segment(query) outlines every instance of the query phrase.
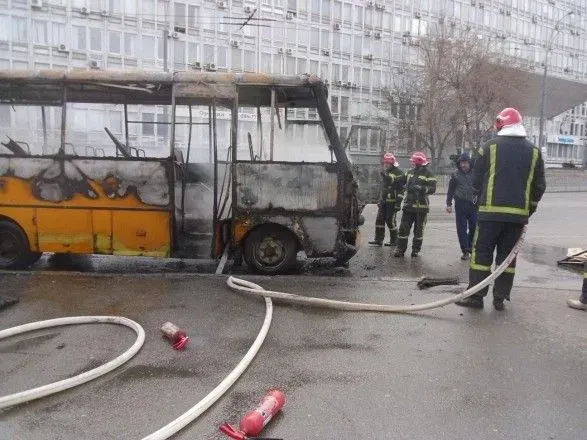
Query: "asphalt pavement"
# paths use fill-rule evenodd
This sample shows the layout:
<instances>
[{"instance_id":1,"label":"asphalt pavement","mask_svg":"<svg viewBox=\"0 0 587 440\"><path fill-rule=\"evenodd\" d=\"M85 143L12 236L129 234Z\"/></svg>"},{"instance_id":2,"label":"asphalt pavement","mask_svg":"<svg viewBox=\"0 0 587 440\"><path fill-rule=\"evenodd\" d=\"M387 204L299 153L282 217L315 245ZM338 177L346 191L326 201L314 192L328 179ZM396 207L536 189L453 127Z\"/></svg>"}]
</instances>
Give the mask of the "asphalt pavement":
<instances>
[{"instance_id":1,"label":"asphalt pavement","mask_svg":"<svg viewBox=\"0 0 587 440\"><path fill-rule=\"evenodd\" d=\"M567 247L587 247L587 193L548 195L533 218L519 263L516 285L505 312L495 312L488 301L483 311L472 311L454 306L408 315L339 312L276 304L271 329L258 357L231 390L201 418L173 438L184 439L221 439L217 426L226 421L235 423L271 387L281 387L288 400L283 413L270 423L265 435L285 439L582 439L587 431L585 414L587 343L587 313L566 308L565 299L579 296L581 279L576 273L556 267L556 260L563 257ZM143 262L151 269L141 272L102 270L90 257L91 272L55 271L47 261L30 272L0 274L1 291L21 300L0 313L0 329L32 321L74 315L120 315L136 320L146 329L146 343L137 356L121 368L81 387L0 412L0 439L139 439L168 423L200 400L228 374L249 348L261 326L266 308L262 300L233 293L225 285L226 277L181 272L176 261ZM348 269L333 269L319 263L309 263L302 275L275 277L243 276L269 289L335 299L394 304L412 304L433 301L462 290L464 286L442 286L420 291L414 283L421 275L458 276L466 283L467 264L460 261L453 217L443 212L443 199L435 196L420 260L391 258L391 248L363 247ZM134 342L133 332L111 325L87 325L34 332L0 342L0 396L75 375L116 357ZM185 328L193 341L186 352L174 351L160 335L161 324L169 320ZM365 241L371 237L375 209L371 206L366 209ZM117 260L110 260L107 267L117 267Z\"/></svg>"}]
</instances>

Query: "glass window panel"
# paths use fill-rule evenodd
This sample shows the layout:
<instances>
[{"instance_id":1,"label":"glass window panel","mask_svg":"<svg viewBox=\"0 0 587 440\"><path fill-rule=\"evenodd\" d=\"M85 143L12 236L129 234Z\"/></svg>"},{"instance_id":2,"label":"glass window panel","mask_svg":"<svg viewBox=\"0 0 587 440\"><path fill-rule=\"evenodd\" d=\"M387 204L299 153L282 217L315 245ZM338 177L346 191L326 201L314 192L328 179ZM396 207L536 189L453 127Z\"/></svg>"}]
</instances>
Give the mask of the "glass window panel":
<instances>
[{"instance_id":1,"label":"glass window panel","mask_svg":"<svg viewBox=\"0 0 587 440\"><path fill-rule=\"evenodd\" d=\"M184 27L186 26L186 5L183 3L178 3L176 2L174 6L175 7L174 22L178 25Z\"/></svg>"},{"instance_id":2,"label":"glass window panel","mask_svg":"<svg viewBox=\"0 0 587 440\"><path fill-rule=\"evenodd\" d=\"M46 45L48 42L47 33L48 23L45 21L33 20L32 24L33 36L33 42L39 44Z\"/></svg>"},{"instance_id":3,"label":"glass window panel","mask_svg":"<svg viewBox=\"0 0 587 440\"><path fill-rule=\"evenodd\" d=\"M154 131L155 125L152 123L155 121L155 117L154 113L149 113L143 112L142 114L142 118L143 124L141 124L142 128L142 134L148 136L153 136L155 133L155 129Z\"/></svg>"},{"instance_id":4,"label":"glass window panel","mask_svg":"<svg viewBox=\"0 0 587 440\"><path fill-rule=\"evenodd\" d=\"M99 29L94 28L90 28L90 49L92 50L101 51L102 49L102 31Z\"/></svg>"},{"instance_id":5,"label":"glass window panel","mask_svg":"<svg viewBox=\"0 0 587 440\"><path fill-rule=\"evenodd\" d=\"M86 50L86 27L72 26L73 39L74 49L82 50Z\"/></svg>"},{"instance_id":6,"label":"glass window panel","mask_svg":"<svg viewBox=\"0 0 587 440\"><path fill-rule=\"evenodd\" d=\"M185 41L180 40L176 40L173 44L174 61L174 65L175 64L179 66L184 66L186 61L185 55L186 45Z\"/></svg>"},{"instance_id":7,"label":"glass window panel","mask_svg":"<svg viewBox=\"0 0 587 440\"><path fill-rule=\"evenodd\" d=\"M137 0L125 0L124 13L127 15L136 15L137 13ZM120 1L118 0L110 0L117 3Z\"/></svg>"},{"instance_id":8,"label":"glass window panel","mask_svg":"<svg viewBox=\"0 0 587 440\"><path fill-rule=\"evenodd\" d=\"M306 73L307 71L307 63L306 59L304 59L300 58L299 60L298 58L298 72L301 73Z\"/></svg>"},{"instance_id":9,"label":"glass window panel","mask_svg":"<svg viewBox=\"0 0 587 440\"><path fill-rule=\"evenodd\" d=\"M330 0L322 0L322 17L326 19L330 19Z\"/></svg>"},{"instance_id":10,"label":"glass window panel","mask_svg":"<svg viewBox=\"0 0 587 440\"><path fill-rule=\"evenodd\" d=\"M318 49L319 47L319 42L320 34L319 29L315 28L311 28L311 36L310 47L313 49Z\"/></svg>"},{"instance_id":11,"label":"glass window panel","mask_svg":"<svg viewBox=\"0 0 587 440\"><path fill-rule=\"evenodd\" d=\"M52 23L51 44L55 46L60 44L64 44L67 42L66 33L66 28L65 24L61 23Z\"/></svg>"},{"instance_id":12,"label":"glass window panel","mask_svg":"<svg viewBox=\"0 0 587 440\"><path fill-rule=\"evenodd\" d=\"M213 63L215 62L214 57L214 46L206 44L204 46L204 63Z\"/></svg>"},{"instance_id":13,"label":"glass window panel","mask_svg":"<svg viewBox=\"0 0 587 440\"><path fill-rule=\"evenodd\" d=\"M121 53L121 33L117 31L110 31L109 34L109 51L117 54Z\"/></svg>"},{"instance_id":14,"label":"glass window panel","mask_svg":"<svg viewBox=\"0 0 587 440\"><path fill-rule=\"evenodd\" d=\"M228 65L228 49L229 48L220 46L218 47L217 48L217 62L218 66L223 67L229 66Z\"/></svg>"},{"instance_id":15,"label":"glass window panel","mask_svg":"<svg viewBox=\"0 0 587 440\"><path fill-rule=\"evenodd\" d=\"M125 47L125 55L132 56L136 56L136 40L137 36L133 34L127 33L125 33L124 35L125 43L124 41Z\"/></svg>"},{"instance_id":16,"label":"glass window panel","mask_svg":"<svg viewBox=\"0 0 587 440\"><path fill-rule=\"evenodd\" d=\"M250 50L245 50L244 53L244 69L245 71L254 72L256 69L256 59L255 52ZM293 60L292 56L288 58Z\"/></svg>"},{"instance_id":17,"label":"glass window panel","mask_svg":"<svg viewBox=\"0 0 587 440\"><path fill-rule=\"evenodd\" d=\"M9 21L8 16L2 15L0 15L0 39L1 41L5 41L9 40Z\"/></svg>"},{"instance_id":18,"label":"glass window panel","mask_svg":"<svg viewBox=\"0 0 587 440\"><path fill-rule=\"evenodd\" d=\"M330 47L330 43L329 38L330 40L330 32L327 30L322 30L321 33L321 48L323 48L327 49Z\"/></svg>"},{"instance_id":19,"label":"glass window panel","mask_svg":"<svg viewBox=\"0 0 587 440\"><path fill-rule=\"evenodd\" d=\"M28 40L27 23L27 19L18 17L12 17L11 22L12 20L12 40L15 42L27 42Z\"/></svg>"},{"instance_id":20,"label":"glass window panel","mask_svg":"<svg viewBox=\"0 0 587 440\"><path fill-rule=\"evenodd\" d=\"M242 66L241 55L241 50L238 48L234 48L234 46L231 50L231 68L234 70L241 70Z\"/></svg>"},{"instance_id":21,"label":"glass window panel","mask_svg":"<svg viewBox=\"0 0 587 440\"><path fill-rule=\"evenodd\" d=\"M198 61L200 61L199 44L191 42L188 42L188 62L192 63Z\"/></svg>"},{"instance_id":22,"label":"glass window panel","mask_svg":"<svg viewBox=\"0 0 587 440\"><path fill-rule=\"evenodd\" d=\"M155 40L154 36L142 35L141 40L142 38L142 56L145 58L149 59L153 59L154 57L155 45Z\"/></svg>"},{"instance_id":23,"label":"glass window panel","mask_svg":"<svg viewBox=\"0 0 587 440\"><path fill-rule=\"evenodd\" d=\"M189 5L188 8L188 25L195 28L199 27L199 20L200 8L197 6Z\"/></svg>"}]
</instances>

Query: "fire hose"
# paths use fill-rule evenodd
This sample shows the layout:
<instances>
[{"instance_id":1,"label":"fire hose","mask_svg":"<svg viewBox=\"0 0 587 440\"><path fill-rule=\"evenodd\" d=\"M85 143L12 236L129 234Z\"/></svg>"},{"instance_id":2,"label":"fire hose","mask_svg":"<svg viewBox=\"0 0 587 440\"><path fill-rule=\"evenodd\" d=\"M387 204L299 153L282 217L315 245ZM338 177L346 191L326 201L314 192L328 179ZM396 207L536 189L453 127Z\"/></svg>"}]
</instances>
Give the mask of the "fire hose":
<instances>
[{"instance_id":1,"label":"fire hose","mask_svg":"<svg viewBox=\"0 0 587 440\"><path fill-rule=\"evenodd\" d=\"M226 378L204 398L182 415L157 431L147 436L142 440L165 440L195 420L225 394L228 389L236 382L250 364L260 349L268 332L272 318L272 298L286 302L347 311L361 311L395 313L409 313L442 307L473 295L489 285L512 263L522 246L527 227L525 226L519 239L510 253L501 264L497 266L494 272L478 284L452 297L428 303L413 305L394 305L359 303L304 296L281 292L265 290L257 284L230 276L227 281L228 286L238 292L265 297L266 313L262 327L254 342L243 358ZM145 336L144 331L138 323L123 317L95 316L83 316L54 319L27 324L0 331L0 340L26 332L63 325L101 323L121 324L131 328L137 333L137 339L131 348L110 362L81 374L58 382L0 398L0 409L30 401L80 385L107 373L122 365L135 355L143 345Z\"/></svg>"},{"instance_id":2,"label":"fire hose","mask_svg":"<svg viewBox=\"0 0 587 440\"><path fill-rule=\"evenodd\" d=\"M227 281L228 286L237 291L248 294L261 296L290 303L308 305L316 307L327 308L346 311L362 311L392 313L408 313L422 311L442 307L460 300L470 297L486 287L505 271L505 270L513 261L522 246L527 227L525 226L519 239L509 254L501 264L496 267L495 271L478 284L473 286L461 293L451 297L428 303L412 305L393 305L360 303L334 300L312 297L307 297L295 294L265 290L253 283L239 278L229 277Z\"/></svg>"}]
</instances>

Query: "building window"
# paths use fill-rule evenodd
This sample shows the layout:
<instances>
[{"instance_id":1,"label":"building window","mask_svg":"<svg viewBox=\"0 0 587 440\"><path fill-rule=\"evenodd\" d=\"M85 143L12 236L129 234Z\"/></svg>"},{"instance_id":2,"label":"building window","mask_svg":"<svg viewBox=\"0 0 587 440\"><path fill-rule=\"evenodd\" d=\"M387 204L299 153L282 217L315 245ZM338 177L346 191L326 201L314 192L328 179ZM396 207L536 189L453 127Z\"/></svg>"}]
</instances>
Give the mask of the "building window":
<instances>
[{"instance_id":1,"label":"building window","mask_svg":"<svg viewBox=\"0 0 587 440\"><path fill-rule=\"evenodd\" d=\"M125 0L124 3L124 13L127 15L136 15L137 13L137 0ZM118 0L110 0L110 2L118 3L120 1Z\"/></svg>"},{"instance_id":2,"label":"building window","mask_svg":"<svg viewBox=\"0 0 587 440\"><path fill-rule=\"evenodd\" d=\"M28 40L27 23L27 19L18 17L12 17L11 22L12 20L12 40L15 42L27 42Z\"/></svg>"},{"instance_id":3,"label":"building window","mask_svg":"<svg viewBox=\"0 0 587 440\"><path fill-rule=\"evenodd\" d=\"M142 57L148 59L152 59L154 58L155 46L155 38L152 36L142 35L142 47L141 51L142 53Z\"/></svg>"},{"instance_id":4,"label":"building window","mask_svg":"<svg viewBox=\"0 0 587 440\"><path fill-rule=\"evenodd\" d=\"M152 113L147 113L143 112L142 114L142 118L143 124L141 124L142 126L142 134L146 136L154 136L155 132L155 125L154 127L155 115Z\"/></svg>"},{"instance_id":5,"label":"building window","mask_svg":"<svg viewBox=\"0 0 587 440\"><path fill-rule=\"evenodd\" d=\"M200 8L197 6L188 5L188 24L190 27L197 28L199 25L199 18Z\"/></svg>"},{"instance_id":6,"label":"building window","mask_svg":"<svg viewBox=\"0 0 587 440\"><path fill-rule=\"evenodd\" d=\"M178 68L186 66L185 65L186 60L185 57L186 43L183 41L177 40L179 41L174 41L173 45L174 59L174 63Z\"/></svg>"},{"instance_id":7,"label":"building window","mask_svg":"<svg viewBox=\"0 0 587 440\"><path fill-rule=\"evenodd\" d=\"M52 46L57 46L61 44L65 44L67 40L66 37L66 28L65 24L61 23L52 23L51 42Z\"/></svg>"},{"instance_id":8,"label":"building window","mask_svg":"<svg viewBox=\"0 0 587 440\"><path fill-rule=\"evenodd\" d=\"M130 56L136 56L136 35L128 33L125 33L124 36L125 55Z\"/></svg>"},{"instance_id":9,"label":"building window","mask_svg":"<svg viewBox=\"0 0 587 440\"><path fill-rule=\"evenodd\" d=\"M340 102L341 103L340 114L343 116L348 116L349 110L349 99L350 98L342 96Z\"/></svg>"},{"instance_id":10,"label":"building window","mask_svg":"<svg viewBox=\"0 0 587 440\"><path fill-rule=\"evenodd\" d=\"M214 46L205 44L204 47L204 55L203 62L207 64L209 63L213 63L215 62L214 55Z\"/></svg>"},{"instance_id":11,"label":"building window","mask_svg":"<svg viewBox=\"0 0 587 440\"><path fill-rule=\"evenodd\" d=\"M102 31L99 29L94 28L90 28L90 49L93 50L98 51L102 51Z\"/></svg>"},{"instance_id":12,"label":"building window","mask_svg":"<svg viewBox=\"0 0 587 440\"><path fill-rule=\"evenodd\" d=\"M37 44L47 45L48 41L47 34L48 22L44 21L33 20L32 25L33 42Z\"/></svg>"},{"instance_id":13,"label":"building window","mask_svg":"<svg viewBox=\"0 0 587 440\"><path fill-rule=\"evenodd\" d=\"M86 50L87 45L86 40L86 27L73 26L72 29L74 49L81 50Z\"/></svg>"},{"instance_id":14,"label":"building window","mask_svg":"<svg viewBox=\"0 0 587 440\"><path fill-rule=\"evenodd\" d=\"M223 67L227 67L228 65L228 51L227 47L217 47L217 62L218 66Z\"/></svg>"},{"instance_id":15,"label":"building window","mask_svg":"<svg viewBox=\"0 0 587 440\"><path fill-rule=\"evenodd\" d=\"M339 113L338 104L339 106L339 101L337 96L332 96L331 99L331 111L333 114L337 114Z\"/></svg>"},{"instance_id":16,"label":"building window","mask_svg":"<svg viewBox=\"0 0 587 440\"><path fill-rule=\"evenodd\" d=\"M0 41L8 41L9 39L9 20L7 16L1 15L0 16Z\"/></svg>"},{"instance_id":17,"label":"building window","mask_svg":"<svg viewBox=\"0 0 587 440\"><path fill-rule=\"evenodd\" d=\"M244 70L250 72L254 72L256 69L256 60L255 51L245 50L244 53ZM294 62L294 70L295 68L295 59L291 57L288 58L291 58Z\"/></svg>"},{"instance_id":18,"label":"building window","mask_svg":"<svg viewBox=\"0 0 587 440\"><path fill-rule=\"evenodd\" d=\"M239 72L242 68L241 51L239 48L234 48L234 46L231 50L231 68L234 70L239 70Z\"/></svg>"},{"instance_id":19,"label":"building window","mask_svg":"<svg viewBox=\"0 0 587 440\"><path fill-rule=\"evenodd\" d=\"M185 27L187 23L186 20L186 5L183 3L175 3L174 8L175 6L175 10L174 19L175 23L180 26Z\"/></svg>"},{"instance_id":20,"label":"building window","mask_svg":"<svg viewBox=\"0 0 587 440\"><path fill-rule=\"evenodd\" d=\"M199 44L190 42L188 42L188 61L189 63L193 63L200 60L200 49Z\"/></svg>"},{"instance_id":21,"label":"building window","mask_svg":"<svg viewBox=\"0 0 587 440\"><path fill-rule=\"evenodd\" d=\"M117 54L121 54L121 33L117 31L110 31L109 34L109 52Z\"/></svg>"}]
</instances>

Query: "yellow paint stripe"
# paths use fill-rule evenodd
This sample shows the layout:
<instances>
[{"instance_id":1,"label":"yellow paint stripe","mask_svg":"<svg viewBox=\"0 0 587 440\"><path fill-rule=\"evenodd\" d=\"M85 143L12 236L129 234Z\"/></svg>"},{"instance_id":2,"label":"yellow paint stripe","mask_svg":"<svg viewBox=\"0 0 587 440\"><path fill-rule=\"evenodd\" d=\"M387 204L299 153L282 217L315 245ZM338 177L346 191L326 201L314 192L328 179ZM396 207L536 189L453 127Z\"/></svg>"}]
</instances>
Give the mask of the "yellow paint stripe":
<instances>
[{"instance_id":1,"label":"yellow paint stripe","mask_svg":"<svg viewBox=\"0 0 587 440\"><path fill-rule=\"evenodd\" d=\"M537 148L533 148L532 157L532 161L530 169L530 173L526 184L525 199L525 204L526 210L529 210L530 202L530 197L531 185L533 181L534 177L535 169L538 158L538 154L539 152Z\"/></svg>"},{"instance_id":2,"label":"yellow paint stripe","mask_svg":"<svg viewBox=\"0 0 587 440\"><path fill-rule=\"evenodd\" d=\"M487 191L487 195L486 204L490 206L493 204L493 195L495 178L496 168L496 162L497 144L490 144L490 165L488 182Z\"/></svg>"}]
</instances>

